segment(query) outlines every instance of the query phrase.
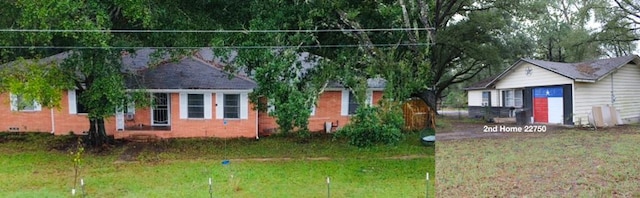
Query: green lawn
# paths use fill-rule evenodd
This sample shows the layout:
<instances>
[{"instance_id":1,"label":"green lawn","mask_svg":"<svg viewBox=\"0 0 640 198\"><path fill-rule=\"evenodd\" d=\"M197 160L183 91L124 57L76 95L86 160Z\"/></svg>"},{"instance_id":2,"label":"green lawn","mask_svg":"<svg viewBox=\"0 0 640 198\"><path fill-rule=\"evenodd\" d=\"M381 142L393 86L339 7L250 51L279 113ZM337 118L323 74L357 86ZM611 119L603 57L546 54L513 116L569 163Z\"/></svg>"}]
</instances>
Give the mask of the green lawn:
<instances>
[{"instance_id":1,"label":"green lawn","mask_svg":"<svg viewBox=\"0 0 640 198\"><path fill-rule=\"evenodd\" d=\"M134 163L114 163L127 146L119 146L106 153L85 153L80 174L86 183L85 190L87 197L209 197L208 177L213 178L213 197L327 197L326 176L331 178L330 192L332 197L424 197L426 188L425 174L428 170L434 176L434 148L422 146L418 140L418 134L410 134L406 140L397 146L378 146L373 148L361 149L346 145L344 141L337 141L325 136L314 136L309 143L298 143L295 138L278 137L264 138L259 141L251 140L183 139L157 143L146 147ZM5 135L0 137L0 197L69 197L74 183L73 158L69 153L51 148L61 144L61 138L44 135L30 135L17 138ZM434 179L429 182L430 197L434 196ZM222 159L230 159L230 165L221 165Z\"/></svg>"},{"instance_id":2,"label":"green lawn","mask_svg":"<svg viewBox=\"0 0 640 198\"><path fill-rule=\"evenodd\" d=\"M602 131L578 130L551 131L538 135L514 134L508 138L490 139L473 139L439 142L437 146L437 197L598 197L640 197L640 130L636 125L627 127L613 128Z\"/></svg>"}]
</instances>

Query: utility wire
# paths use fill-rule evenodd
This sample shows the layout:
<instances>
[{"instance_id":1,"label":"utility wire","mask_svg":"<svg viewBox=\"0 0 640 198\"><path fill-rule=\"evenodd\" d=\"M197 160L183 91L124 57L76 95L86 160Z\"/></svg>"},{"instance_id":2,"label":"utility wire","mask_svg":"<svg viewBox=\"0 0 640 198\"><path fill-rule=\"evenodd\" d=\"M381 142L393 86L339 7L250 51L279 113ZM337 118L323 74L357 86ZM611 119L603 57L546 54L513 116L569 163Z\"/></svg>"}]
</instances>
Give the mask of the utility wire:
<instances>
[{"instance_id":1,"label":"utility wire","mask_svg":"<svg viewBox=\"0 0 640 198\"><path fill-rule=\"evenodd\" d=\"M141 49L145 48L164 49L195 49L200 48L223 49L262 49L295 48L342 48L365 47L384 47L407 46L427 46L432 44L430 43L414 43L410 44L380 44L366 45L354 44L332 45L311 45L291 46L287 45L277 46L193 46L175 47L157 46L153 47L131 46L103 46L105 47L97 46L0 46L0 49Z\"/></svg>"},{"instance_id":2,"label":"utility wire","mask_svg":"<svg viewBox=\"0 0 640 198\"><path fill-rule=\"evenodd\" d=\"M97 29L0 29L0 32L20 32L53 33L308 33L331 32L370 32L393 31L413 31L428 30L432 30L435 28L379 28L375 29L318 29L296 30L179 30L175 29L169 30L150 30L134 29L130 30L122 29L105 30Z\"/></svg>"}]
</instances>

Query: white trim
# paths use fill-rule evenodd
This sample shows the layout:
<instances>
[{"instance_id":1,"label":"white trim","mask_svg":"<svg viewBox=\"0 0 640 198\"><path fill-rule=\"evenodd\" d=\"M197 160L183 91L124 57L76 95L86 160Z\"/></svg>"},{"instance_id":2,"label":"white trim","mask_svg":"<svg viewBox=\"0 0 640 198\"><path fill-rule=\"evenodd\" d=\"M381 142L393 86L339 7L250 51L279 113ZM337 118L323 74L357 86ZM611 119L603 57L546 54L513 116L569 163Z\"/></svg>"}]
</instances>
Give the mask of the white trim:
<instances>
[{"instance_id":1,"label":"white trim","mask_svg":"<svg viewBox=\"0 0 640 198\"><path fill-rule=\"evenodd\" d=\"M273 103L273 99L268 99L267 102L267 113L271 113L275 111L275 105Z\"/></svg>"},{"instance_id":2,"label":"white trim","mask_svg":"<svg viewBox=\"0 0 640 198\"><path fill-rule=\"evenodd\" d=\"M10 98L10 110L13 111L18 111L18 103L17 105L18 100L18 96L12 93L9 94Z\"/></svg>"},{"instance_id":3,"label":"white trim","mask_svg":"<svg viewBox=\"0 0 640 198\"><path fill-rule=\"evenodd\" d=\"M576 110L576 106L575 94L576 96L575 89L575 82L572 82L571 85L572 91L571 95L572 99L571 104L572 102L572 112L569 113L572 115L572 119L573 125L577 125L576 124L577 119L576 119L578 115L575 114ZM582 123L578 123L578 125L582 125ZM588 124L588 120L587 118L587 122ZM564 96L564 91L563 94ZM580 121L582 122L581 119Z\"/></svg>"},{"instance_id":4,"label":"white trim","mask_svg":"<svg viewBox=\"0 0 640 198\"><path fill-rule=\"evenodd\" d=\"M11 111L28 112L34 112L41 111L42 109L41 105L37 102L36 101L32 101L31 107L33 107L33 109L19 109L19 103L18 105L19 99L19 95L13 94L14 93L9 93L10 99L10 107Z\"/></svg>"},{"instance_id":5,"label":"white trim","mask_svg":"<svg viewBox=\"0 0 640 198\"><path fill-rule=\"evenodd\" d=\"M248 94L246 93L241 93L240 96L239 100L240 104L240 119L248 119L248 105L249 107Z\"/></svg>"},{"instance_id":6,"label":"white trim","mask_svg":"<svg viewBox=\"0 0 640 198\"><path fill-rule=\"evenodd\" d=\"M349 102L349 90L346 89L342 89L341 104L341 116L348 116Z\"/></svg>"},{"instance_id":7,"label":"white trim","mask_svg":"<svg viewBox=\"0 0 640 198\"><path fill-rule=\"evenodd\" d=\"M314 104L313 106L312 104L310 116L315 116L316 112L316 105Z\"/></svg>"},{"instance_id":8,"label":"white trim","mask_svg":"<svg viewBox=\"0 0 640 198\"><path fill-rule=\"evenodd\" d=\"M325 88L324 91L341 91L347 89L345 88ZM374 91L384 91L384 88L367 88L367 90Z\"/></svg>"},{"instance_id":9,"label":"white trim","mask_svg":"<svg viewBox=\"0 0 640 198\"><path fill-rule=\"evenodd\" d=\"M188 95L187 93L179 93L179 105L180 119L187 119L188 117L188 111L187 107Z\"/></svg>"},{"instance_id":10,"label":"white trim","mask_svg":"<svg viewBox=\"0 0 640 198\"><path fill-rule=\"evenodd\" d=\"M243 90L233 89L130 89L126 91L141 91L155 93L187 93L194 94L215 93L219 93L217 92L223 93L234 94L245 93L249 93L253 91L250 89Z\"/></svg>"},{"instance_id":11,"label":"white trim","mask_svg":"<svg viewBox=\"0 0 640 198\"><path fill-rule=\"evenodd\" d=\"M204 93L204 98L203 96L204 102L204 119L212 119L212 94L210 93Z\"/></svg>"},{"instance_id":12,"label":"white trim","mask_svg":"<svg viewBox=\"0 0 640 198\"><path fill-rule=\"evenodd\" d=\"M216 115L216 119L223 119L224 117L224 94L220 92L216 92L218 93L215 93L216 102L215 107Z\"/></svg>"},{"instance_id":13,"label":"white trim","mask_svg":"<svg viewBox=\"0 0 640 198\"><path fill-rule=\"evenodd\" d=\"M69 114L78 114L77 111L77 103L76 94L76 90L68 90L68 100Z\"/></svg>"},{"instance_id":14,"label":"white trim","mask_svg":"<svg viewBox=\"0 0 640 198\"><path fill-rule=\"evenodd\" d=\"M367 90L366 94L367 94L366 102L367 102L369 106L372 106L373 104L373 90Z\"/></svg>"}]
</instances>

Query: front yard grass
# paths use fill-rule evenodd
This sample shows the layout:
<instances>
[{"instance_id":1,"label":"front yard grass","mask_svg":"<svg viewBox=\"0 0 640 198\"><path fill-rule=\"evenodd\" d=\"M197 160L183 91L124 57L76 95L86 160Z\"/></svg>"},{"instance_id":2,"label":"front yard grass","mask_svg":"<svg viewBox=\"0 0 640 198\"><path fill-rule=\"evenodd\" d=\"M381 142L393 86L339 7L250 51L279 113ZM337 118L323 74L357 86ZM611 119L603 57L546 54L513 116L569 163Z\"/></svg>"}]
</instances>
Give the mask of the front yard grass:
<instances>
[{"instance_id":1,"label":"front yard grass","mask_svg":"<svg viewBox=\"0 0 640 198\"><path fill-rule=\"evenodd\" d=\"M640 130L636 125L618 128L612 128L605 131L594 131L579 129L567 129L563 131L552 131L534 136L515 134L509 137L493 139L471 139L439 142L437 146L437 197L600 197L640 197L640 153Z\"/></svg>"},{"instance_id":2,"label":"front yard grass","mask_svg":"<svg viewBox=\"0 0 640 198\"><path fill-rule=\"evenodd\" d=\"M258 141L242 139L225 140L213 139L179 139L149 144L140 154L136 163L115 163L127 146L116 147L105 153L84 153L80 177L84 178L87 197L209 197L208 177L212 177L213 197L327 197L326 176L331 178L330 192L332 197L424 197L426 189L425 173L429 171L432 176L435 169L434 148L421 146L417 133L413 133L398 146L379 146L363 149L349 146L342 140L335 141L326 136L315 136L307 143L299 143L295 138L281 137L264 138ZM30 134L20 138L0 136L0 197L70 197L74 181L72 157L68 152L51 149L62 138L39 134ZM434 197L434 179L429 182L430 197ZM221 165L223 159L230 159L229 165Z\"/></svg>"}]
</instances>

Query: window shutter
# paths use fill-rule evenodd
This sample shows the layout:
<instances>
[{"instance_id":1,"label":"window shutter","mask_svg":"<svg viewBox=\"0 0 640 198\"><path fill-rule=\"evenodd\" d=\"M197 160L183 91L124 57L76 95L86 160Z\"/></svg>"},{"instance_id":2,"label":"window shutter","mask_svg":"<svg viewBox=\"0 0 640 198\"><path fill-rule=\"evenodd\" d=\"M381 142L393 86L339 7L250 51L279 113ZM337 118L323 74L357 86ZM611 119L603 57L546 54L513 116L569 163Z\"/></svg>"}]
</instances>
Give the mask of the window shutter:
<instances>
[{"instance_id":1,"label":"window shutter","mask_svg":"<svg viewBox=\"0 0 640 198\"><path fill-rule=\"evenodd\" d=\"M341 108L341 114L342 116L346 116L348 115L349 103L349 91L347 89L343 89L342 91Z\"/></svg>"},{"instance_id":2,"label":"window shutter","mask_svg":"<svg viewBox=\"0 0 640 198\"><path fill-rule=\"evenodd\" d=\"M127 112L130 114L135 114L135 102L131 101L133 102L130 102L128 103L126 109L127 107Z\"/></svg>"},{"instance_id":3,"label":"window shutter","mask_svg":"<svg viewBox=\"0 0 640 198\"><path fill-rule=\"evenodd\" d=\"M210 93L205 93L203 98L204 100L204 118L207 119L212 119L212 94Z\"/></svg>"},{"instance_id":4,"label":"window shutter","mask_svg":"<svg viewBox=\"0 0 640 198\"><path fill-rule=\"evenodd\" d=\"M221 93L215 93L216 101L216 109L215 107L216 115L216 119L222 119L224 118L224 114L223 109L224 109L223 98L223 94Z\"/></svg>"},{"instance_id":5,"label":"window shutter","mask_svg":"<svg viewBox=\"0 0 640 198\"><path fill-rule=\"evenodd\" d=\"M240 96L240 118L243 119L248 119L248 93L241 93Z\"/></svg>"},{"instance_id":6,"label":"window shutter","mask_svg":"<svg viewBox=\"0 0 640 198\"><path fill-rule=\"evenodd\" d=\"M373 104L373 91L371 90L367 90L367 96L366 101L369 106L372 106Z\"/></svg>"},{"instance_id":7,"label":"window shutter","mask_svg":"<svg viewBox=\"0 0 640 198\"><path fill-rule=\"evenodd\" d=\"M271 112L275 111L275 105L274 107L273 101L272 99L268 99L267 106L267 113L273 113Z\"/></svg>"},{"instance_id":8,"label":"window shutter","mask_svg":"<svg viewBox=\"0 0 640 198\"><path fill-rule=\"evenodd\" d=\"M76 95L76 91L74 90L68 90L68 101L69 113L72 114L77 114L77 106Z\"/></svg>"},{"instance_id":9,"label":"window shutter","mask_svg":"<svg viewBox=\"0 0 640 198\"><path fill-rule=\"evenodd\" d=\"M180 119L187 119L188 117L188 104L187 106L188 98L188 94L186 93L179 93L179 105Z\"/></svg>"},{"instance_id":10,"label":"window shutter","mask_svg":"<svg viewBox=\"0 0 640 198\"><path fill-rule=\"evenodd\" d=\"M502 91L502 106L505 107L507 106L507 95L508 93L506 91Z\"/></svg>"},{"instance_id":11,"label":"window shutter","mask_svg":"<svg viewBox=\"0 0 640 198\"><path fill-rule=\"evenodd\" d=\"M18 108L18 99L17 95L15 95L11 93L10 94L10 107L11 111L16 111L20 110Z\"/></svg>"},{"instance_id":12,"label":"window shutter","mask_svg":"<svg viewBox=\"0 0 640 198\"><path fill-rule=\"evenodd\" d=\"M314 105L316 104L312 105L311 110L311 114L309 115L314 116L316 112L316 105Z\"/></svg>"}]
</instances>

